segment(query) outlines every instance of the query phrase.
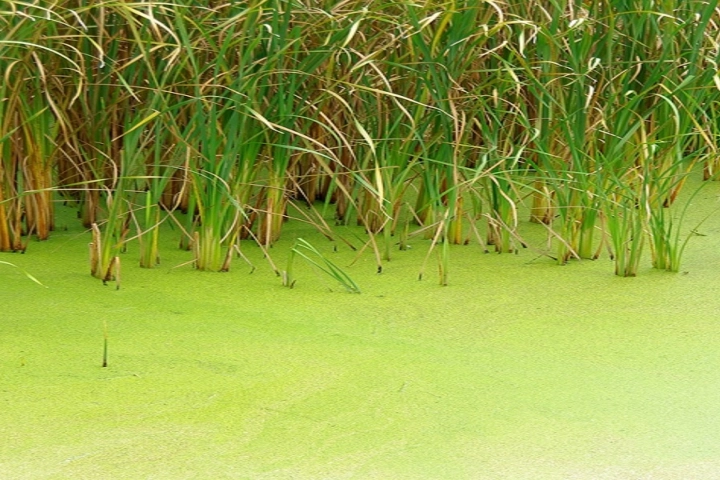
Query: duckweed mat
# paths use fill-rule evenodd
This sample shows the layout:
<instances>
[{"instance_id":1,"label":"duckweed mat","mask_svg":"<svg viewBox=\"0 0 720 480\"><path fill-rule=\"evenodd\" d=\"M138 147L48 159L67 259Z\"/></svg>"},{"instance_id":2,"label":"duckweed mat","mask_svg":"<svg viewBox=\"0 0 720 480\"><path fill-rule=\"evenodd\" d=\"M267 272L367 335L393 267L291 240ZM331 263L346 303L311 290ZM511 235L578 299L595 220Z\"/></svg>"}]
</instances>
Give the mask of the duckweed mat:
<instances>
[{"instance_id":1,"label":"duckweed mat","mask_svg":"<svg viewBox=\"0 0 720 480\"><path fill-rule=\"evenodd\" d=\"M483 254L479 245L451 248L450 287L438 286L432 256L423 282L416 279L428 245L417 238L409 252L397 252L380 276L375 273L372 254L357 255L340 247L337 253L319 237L291 225L348 271L364 292L347 294L305 264L298 264L296 288L285 288L271 272L258 248L247 244L246 253L257 267L254 273L239 259L228 274L201 273L184 264L188 254L166 244L159 269L138 269L132 247L123 257L123 288L116 290L90 277L86 263L88 235L69 224L45 242L32 242L27 253L1 256L34 276L46 286L36 285L15 268L0 264L2 313L0 324L0 477L11 479L528 479L710 479L720 473L720 222L713 216L692 235L680 274L643 270L637 278L614 277L610 260L572 262L563 268L529 248L518 255ZM271 250L281 266L291 239ZM707 208L716 208L716 187L701 198ZM101 368L105 328L108 335L108 368Z\"/></svg>"}]
</instances>

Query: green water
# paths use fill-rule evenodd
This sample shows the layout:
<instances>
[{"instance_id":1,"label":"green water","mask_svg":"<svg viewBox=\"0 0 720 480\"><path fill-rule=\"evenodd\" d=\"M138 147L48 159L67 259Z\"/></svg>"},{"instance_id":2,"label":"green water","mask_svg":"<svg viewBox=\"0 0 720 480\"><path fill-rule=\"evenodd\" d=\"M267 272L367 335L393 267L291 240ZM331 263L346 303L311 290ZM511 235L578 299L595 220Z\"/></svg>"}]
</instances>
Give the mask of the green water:
<instances>
[{"instance_id":1,"label":"green water","mask_svg":"<svg viewBox=\"0 0 720 480\"><path fill-rule=\"evenodd\" d=\"M189 253L175 250L176 237L166 234L161 268L139 270L133 246L123 257L123 288L105 287L88 274L86 236L68 219L47 243L32 242L27 255L0 255L36 276L47 288L34 284L15 269L0 266L0 292L4 312L0 318L0 479L711 479L720 473L720 221L717 214L703 224L689 246L679 275L643 269L636 279L615 278L610 260L575 262L561 268L529 248L518 255L483 255L477 245L451 249L450 287L438 287L434 255L421 282L415 280L426 251L425 240L415 239L409 252L397 252L379 276L369 251L347 270L364 291L359 296L326 289L333 284L299 263L296 289L283 288L256 248L248 244L245 250L258 268L252 275L240 259L227 274L200 273L182 265ZM339 245L339 253L306 227L289 225L285 240L271 251L281 269L293 234L309 239L339 265L348 265L356 255ZM712 185L697 198L696 218L718 206L718 186ZM109 368L101 368L104 323L109 331Z\"/></svg>"}]
</instances>

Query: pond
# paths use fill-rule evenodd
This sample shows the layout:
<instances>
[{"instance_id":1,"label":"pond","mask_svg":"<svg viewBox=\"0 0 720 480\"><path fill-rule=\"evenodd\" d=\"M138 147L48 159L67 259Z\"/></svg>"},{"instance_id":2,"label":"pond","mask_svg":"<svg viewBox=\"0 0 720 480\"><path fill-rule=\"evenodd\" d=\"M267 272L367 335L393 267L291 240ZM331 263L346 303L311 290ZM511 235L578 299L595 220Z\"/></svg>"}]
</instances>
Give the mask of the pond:
<instances>
[{"instance_id":1,"label":"pond","mask_svg":"<svg viewBox=\"0 0 720 480\"><path fill-rule=\"evenodd\" d=\"M680 273L654 272L647 261L637 278L616 277L608 257L560 266L531 247L515 255L484 254L478 245L450 247L449 287L438 286L434 253L430 256L423 282L417 280L429 241L415 238L409 251L396 251L379 276L370 251L359 255L338 244L338 251L307 227L290 223L270 255L282 269L294 236L306 239L349 273L363 291L350 295L303 262L297 262L295 289L284 288L255 245L243 246L256 271L238 259L229 273L195 272L170 235L164 235L161 267L151 270L137 268L133 245L123 257L121 290L90 277L87 259L88 236L61 206L59 228L47 242L31 242L27 253L1 256L36 277L44 286L36 285L15 268L0 266L2 304L0 364L0 470L5 478L422 479L641 479L712 478L720 471L720 239L720 216L712 215L690 239ZM688 232L718 206L718 185L711 185L693 200L698 203L683 226ZM106 332L108 368L101 367Z\"/></svg>"}]
</instances>

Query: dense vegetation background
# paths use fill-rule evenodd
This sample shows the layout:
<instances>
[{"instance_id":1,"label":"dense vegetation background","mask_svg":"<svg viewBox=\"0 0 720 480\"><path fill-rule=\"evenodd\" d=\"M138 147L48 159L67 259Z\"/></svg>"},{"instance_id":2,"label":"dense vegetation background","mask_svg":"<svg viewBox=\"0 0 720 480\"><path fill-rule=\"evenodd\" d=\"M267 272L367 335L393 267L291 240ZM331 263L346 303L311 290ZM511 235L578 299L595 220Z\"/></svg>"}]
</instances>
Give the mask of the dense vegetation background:
<instances>
[{"instance_id":1,"label":"dense vegetation background","mask_svg":"<svg viewBox=\"0 0 720 480\"><path fill-rule=\"evenodd\" d=\"M380 269L392 246L418 234L427 236L431 248L478 241L506 253L522 245L519 211L528 209L531 221L546 225L557 262L597 257L604 242L611 249L617 275L635 275L646 243L655 268L677 271L685 241L678 222L688 201L675 201L689 173L702 168L706 179L714 178L718 169L717 141L720 99L718 2L694 0L510 1L339 2L268 0L241 2L58 0L54 2L4 1L0 10L0 251L24 250L30 234L44 240L53 229L53 202L60 198L77 206L82 223L93 232L91 271L97 278L112 280L125 242L139 241L143 268L157 264L159 225L167 220L182 228L181 246L192 249L199 270L227 270L240 239L252 238L264 248L277 240L290 212L332 238L327 212L332 208L336 221L363 225ZM294 251L311 253L312 246L298 243ZM288 209L292 203L306 203L312 208Z\"/></svg>"}]
</instances>

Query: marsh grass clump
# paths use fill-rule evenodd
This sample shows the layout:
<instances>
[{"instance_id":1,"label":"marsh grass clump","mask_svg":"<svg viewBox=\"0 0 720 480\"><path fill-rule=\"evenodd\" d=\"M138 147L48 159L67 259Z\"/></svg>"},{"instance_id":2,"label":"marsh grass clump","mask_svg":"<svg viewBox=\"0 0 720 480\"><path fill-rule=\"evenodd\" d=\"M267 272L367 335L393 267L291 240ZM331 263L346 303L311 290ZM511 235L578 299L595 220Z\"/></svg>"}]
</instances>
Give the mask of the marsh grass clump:
<instances>
[{"instance_id":1,"label":"marsh grass clump","mask_svg":"<svg viewBox=\"0 0 720 480\"><path fill-rule=\"evenodd\" d=\"M449 245L477 242L500 253L516 252L524 245L521 212L530 211L529 220L546 226L557 263L597 258L607 237L619 275L635 275L647 242L655 268L677 271L685 243L673 216L688 176L702 169L707 180L716 178L719 100L717 1L504 2L343 3L264 0L218 4L181 0L141 3L84 3L62 0L50 4L8 1L0 9L0 219L0 251L25 251L28 236L47 239L54 227L54 200L76 204L81 221L92 235L91 272L102 281L112 280L127 242L138 240L140 267L151 268L159 263L159 226L166 221L179 228L181 246L192 251L194 267L207 271L227 271L242 239L250 239L267 249L277 242L287 221L298 211L326 237L335 238L326 211L340 224L356 223L364 229L379 272L392 256L393 236L424 235L430 252L438 246L441 284L447 284ZM316 256L312 247L299 241L290 254ZM317 266L339 273L320 256Z\"/></svg>"}]
</instances>

